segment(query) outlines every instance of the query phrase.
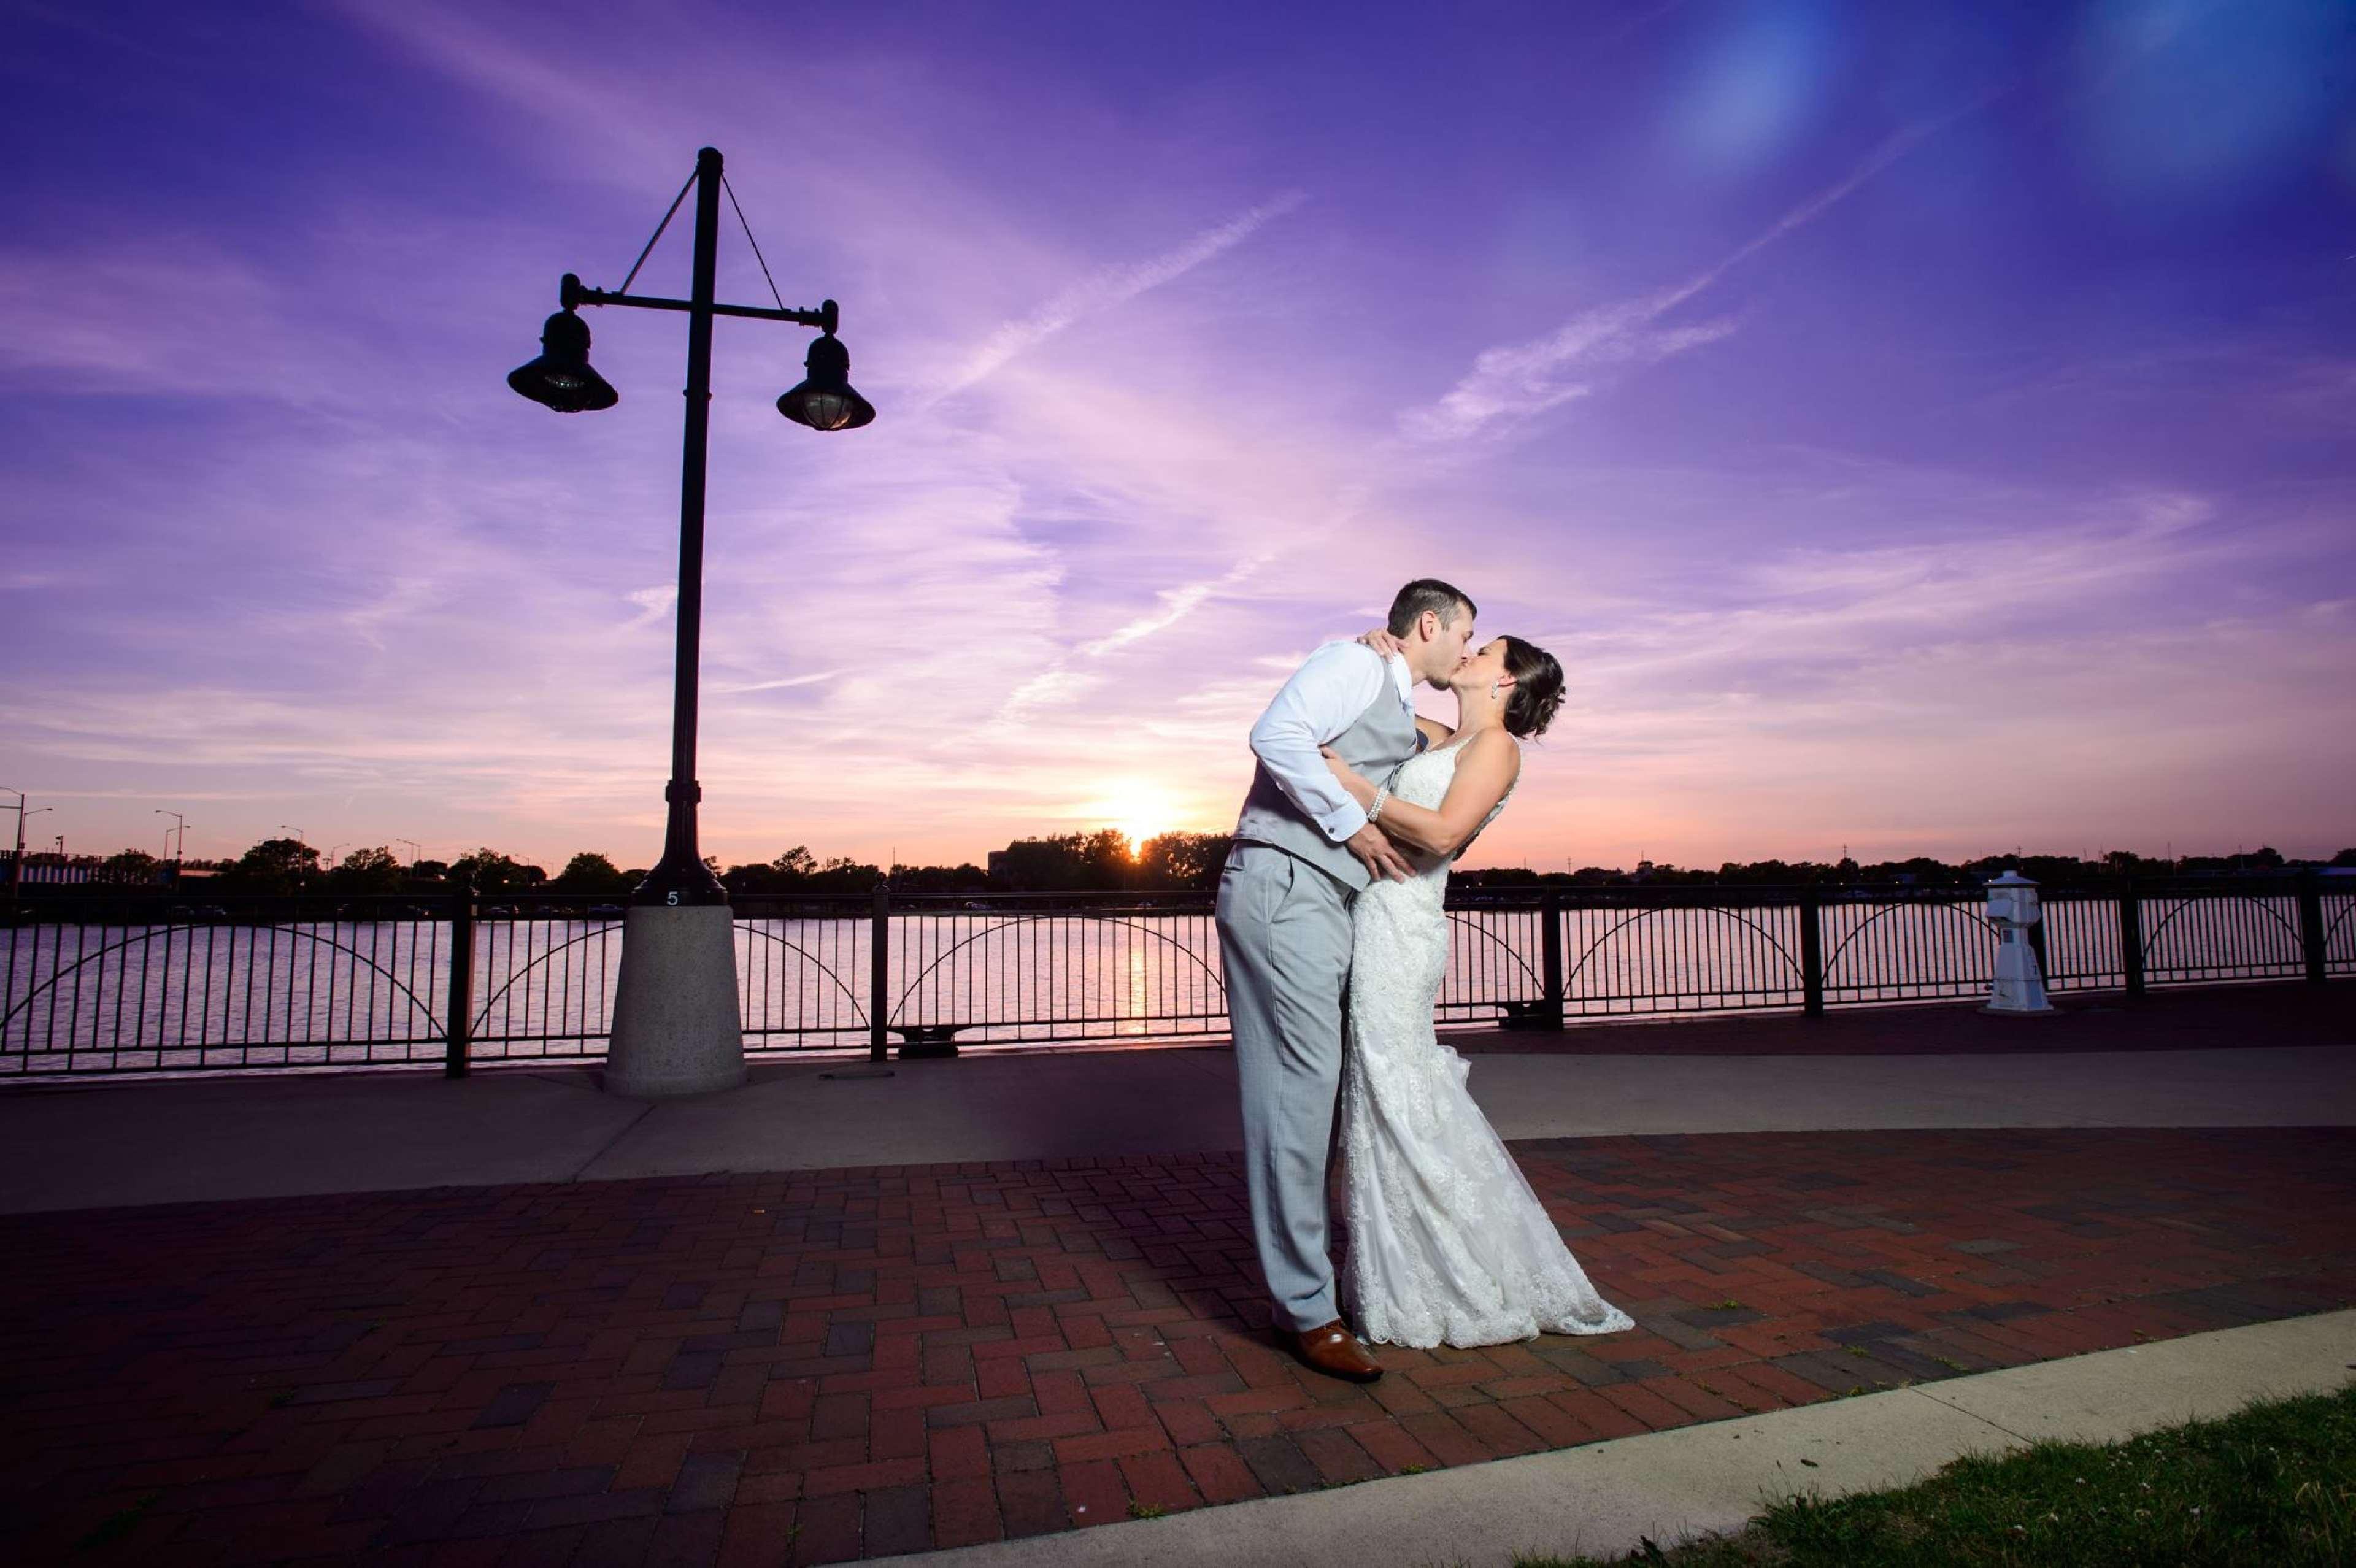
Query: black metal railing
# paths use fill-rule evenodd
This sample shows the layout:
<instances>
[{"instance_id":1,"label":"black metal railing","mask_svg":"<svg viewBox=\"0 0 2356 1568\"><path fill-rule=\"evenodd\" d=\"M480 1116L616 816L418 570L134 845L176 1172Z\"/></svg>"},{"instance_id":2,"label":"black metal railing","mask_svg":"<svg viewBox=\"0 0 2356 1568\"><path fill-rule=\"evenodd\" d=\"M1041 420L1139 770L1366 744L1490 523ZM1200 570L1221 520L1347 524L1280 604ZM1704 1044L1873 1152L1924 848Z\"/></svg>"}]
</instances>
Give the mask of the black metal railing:
<instances>
[{"instance_id":1,"label":"black metal railing","mask_svg":"<svg viewBox=\"0 0 2356 1568\"><path fill-rule=\"evenodd\" d=\"M868 941L887 956L874 970L885 977L870 1037L895 1033L920 1049L961 1039L981 1041L1202 1034L1224 1029L1226 1011L1212 899L1209 893L876 897Z\"/></svg>"},{"instance_id":2,"label":"black metal railing","mask_svg":"<svg viewBox=\"0 0 2356 1568\"><path fill-rule=\"evenodd\" d=\"M79 890L25 900L0 934L0 1074L441 1061L464 1044L448 1008L454 953L466 946L463 906L444 900L303 898L179 904L141 891Z\"/></svg>"},{"instance_id":3,"label":"black metal railing","mask_svg":"<svg viewBox=\"0 0 2356 1568\"><path fill-rule=\"evenodd\" d=\"M1559 975L1547 969L1541 1019L1658 1013L1767 1009L1820 1002L1821 958L1808 945L1816 924L1803 917L1804 905L1791 890L1719 888L1576 891L1554 896L1562 928ZM1819 976L1818 989L1811 989L1810 976Z\"/></svg>"},{"instance_id":4,"label":"black metal railing","mask_svg":"<svg viewBox=\"0 0 2356 1568\"><path fill-rule=\"evenodd\" d=\"M72 889L27 896L0 931L0 1075L438 1063L455 1075L475 1062L595 1057L609 1038L626 912L611 899L550 894L249 899L181 904L144 889ZM1224 1033L1226 1003L1210 893L913 895L879 891L870 897L743 897L734 904L741 1018L753 1053L864 1047L874 1055L1055 1040L1166 1039ZM1451 961L1435 1011L1441 1023L1547 1028L1583 1018L1861 1006L1986 995L1997 944L1979 893L1965 889L1461 888L1450 899ZM2356 878L2312 873L2046 890L2033 938L2049 987L2056 992L2356 975Z\"/></svg>"}]
</instances>

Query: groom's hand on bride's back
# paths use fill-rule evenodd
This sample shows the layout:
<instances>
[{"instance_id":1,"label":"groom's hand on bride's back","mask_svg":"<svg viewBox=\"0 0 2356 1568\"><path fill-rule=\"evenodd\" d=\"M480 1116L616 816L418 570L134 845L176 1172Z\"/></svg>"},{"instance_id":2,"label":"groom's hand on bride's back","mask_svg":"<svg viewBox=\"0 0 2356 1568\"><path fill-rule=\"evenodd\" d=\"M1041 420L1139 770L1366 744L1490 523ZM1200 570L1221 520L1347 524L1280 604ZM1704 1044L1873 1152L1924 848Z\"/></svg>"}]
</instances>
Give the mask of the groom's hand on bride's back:
<instances>
[{"instance_id":1,"label":"groom's hand on bride's back","mask_svg":"<svg viewBox=\"0 0 2356 1568\"><path fill-rule=\"evenodd\" d=\"M1344 848L1365 867L1374 880L1408 880L1413 873L1395 847L1379 827L1369 821L1344 843Z\"/></svg>"}]
</instances>

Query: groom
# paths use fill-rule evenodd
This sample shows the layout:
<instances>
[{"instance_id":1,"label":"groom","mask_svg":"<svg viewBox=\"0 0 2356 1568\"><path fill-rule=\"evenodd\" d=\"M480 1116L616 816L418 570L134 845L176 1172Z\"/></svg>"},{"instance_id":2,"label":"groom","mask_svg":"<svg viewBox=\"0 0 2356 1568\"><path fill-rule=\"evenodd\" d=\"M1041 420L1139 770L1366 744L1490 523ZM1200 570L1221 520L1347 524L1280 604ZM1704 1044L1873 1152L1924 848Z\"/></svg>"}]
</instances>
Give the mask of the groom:
<instances>
[{"instance_id":1,"label":"groom","mask_svg":"<svg viewBox=\"0 0 2356 1568\"><path fill-rule=\"evenodd\" d=\"M1387 628L1402 644L1403 660L1391 663L1359 642L1331 642L1316 649L1279 692L1249 735L1258 763L1219 886L1216 914L1241 1090L1248 1205L1280 1343L1312 1370L1355 1381L1374 1381L1382 1369L1340 1319L1327 1239L1327 1168L1343 1063L1345 994L1353 948L1352 901L1375 880L1411 874L1381 831L1336 781L1319 751L1327 745L1363 776L1385 779L1422 746L1411 702L1416 681L1443 688L1466 657L1476 611L1471 600L1449 584L1430 579L1408 582L1393 600Z\"/></svg>"}]
</instances>

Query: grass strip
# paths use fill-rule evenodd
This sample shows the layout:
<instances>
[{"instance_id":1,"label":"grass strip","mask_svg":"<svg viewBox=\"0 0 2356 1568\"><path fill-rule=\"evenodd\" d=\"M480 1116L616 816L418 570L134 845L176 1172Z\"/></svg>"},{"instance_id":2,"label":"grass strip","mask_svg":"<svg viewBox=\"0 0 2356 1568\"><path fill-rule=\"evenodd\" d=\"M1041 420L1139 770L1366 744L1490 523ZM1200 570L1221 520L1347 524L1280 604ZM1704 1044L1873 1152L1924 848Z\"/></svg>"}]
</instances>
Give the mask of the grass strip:
<instances>
[{"instance_id":1,"label":"grass strip","mask_svg":"<svg viewBox=\"0 0 2356 1568\"><path fill-rule=\"evenodd\" d=\"M2356 1384L2334 1393L2260 1402L2229 1417L2171 1427L2114 1445L2045 1443L2005 1455L1959 1458L1913 1487L1830 1499L1799 1497L1778 1505L1739 1533L1664 1549L1651 1543L1623 1558L1519 1557L1515 1568L1613 1568L1633 1563L1689 1568L2039 1568L2042 1565L2248 1565L2252 1568L2324 1568L2356 1563Z\"/></svg>"},{"instance_id":2,"label":"grass strip","mask_svg":"<svg viewBox=\"0 0 2356 1568\"><path fill-rule=\"evenodd\" d=\"M152 1491L139 1496L129 1504L105 1517L76 1543L76 1551L86 1551L106 1545L128 1533L161 1499L162 1493Z\"/></svg>"}]
</instances>

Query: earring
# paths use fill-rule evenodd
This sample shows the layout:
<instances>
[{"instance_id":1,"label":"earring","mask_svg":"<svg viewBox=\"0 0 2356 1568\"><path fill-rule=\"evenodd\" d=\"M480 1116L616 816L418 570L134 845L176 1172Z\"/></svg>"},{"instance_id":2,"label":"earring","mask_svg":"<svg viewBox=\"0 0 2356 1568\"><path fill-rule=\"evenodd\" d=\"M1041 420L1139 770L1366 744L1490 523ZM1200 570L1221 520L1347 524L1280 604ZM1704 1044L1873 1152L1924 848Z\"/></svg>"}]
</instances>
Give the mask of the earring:
<instances>
[{"instance_id":1,"label":"earring","mask_svg":"<svg viewBox=\"0 0 2356 1568\"><path fill-rule=\"evenodd\" d=\"M1493 700L1499 696L1502 688L1502 681L1493 682L1492 694Z\"/></svg>"}]
</instances>

